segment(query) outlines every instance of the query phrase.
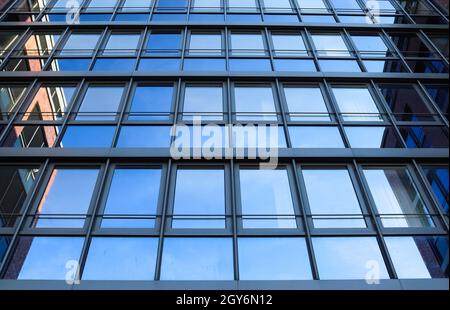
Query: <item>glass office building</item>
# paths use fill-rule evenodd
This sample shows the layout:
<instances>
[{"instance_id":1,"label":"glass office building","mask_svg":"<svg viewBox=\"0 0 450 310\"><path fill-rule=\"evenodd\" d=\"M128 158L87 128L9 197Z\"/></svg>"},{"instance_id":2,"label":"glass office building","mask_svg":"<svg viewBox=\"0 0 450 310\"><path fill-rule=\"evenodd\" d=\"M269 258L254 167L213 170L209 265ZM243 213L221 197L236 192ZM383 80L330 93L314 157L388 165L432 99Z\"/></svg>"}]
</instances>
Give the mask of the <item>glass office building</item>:
<instances>
[{"instance_id":1,"label":"glass office building","mask_svg":"<svg viewBox=\"0 0 450 310\"><path fill-rule=\"evenodd\" d=\"M448 289L449 116L448 111L448 1L424 0L0 0L0 290L51 288L113 289L127 287L143 289L374 289ZM214 135L221 136L218 150L231 150L231 156L196 156L175 158L171 150L179 127L194 135L213 123ZM235 155L240 146L249 151L254 145L244 127L256 124L276 152L276 167L264 168L267 158ZM211 132L190 143L191 150L203 147ZM264 135L270 128L276 139Z\"/></svg>"}]
</instances>

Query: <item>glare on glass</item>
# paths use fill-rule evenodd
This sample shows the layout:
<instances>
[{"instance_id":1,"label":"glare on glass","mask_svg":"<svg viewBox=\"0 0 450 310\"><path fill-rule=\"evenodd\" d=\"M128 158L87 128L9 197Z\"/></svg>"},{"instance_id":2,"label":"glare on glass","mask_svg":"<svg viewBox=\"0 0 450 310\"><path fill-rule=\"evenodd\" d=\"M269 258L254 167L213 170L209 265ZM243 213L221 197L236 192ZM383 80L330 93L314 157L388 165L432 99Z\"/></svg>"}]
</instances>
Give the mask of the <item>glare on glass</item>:
<instances>
[{"instance_id":1,"label":"glare on glass","mask_svg":"<svg viewBox=\"0 0 450 310\"><path fill-rule=\"evenodd\" d=\"M312 276L306 244L304 238L238 238L239 270L239 280L311 280Z\"/></svg>"},{"instance_id":2,"label":"glare on glass","mask_svg":"<svg viewBox=\"0 0 450 310\"><path fill-rule=\"evenodd\" d=\"M357 0L331 0L331 2L336 9L339 10L344 10L352 12L361 12L361 8L358 3Z\"/></svg>"},{"instance_id":3,"label":"glare on glass","mask_svg":"<svg viewBox=\"0 0 450 310\"><path fill-rule=\"evenodd\" d=\"M386 268L376 237L313 237L312 241L320 278L322 280L335 280L358 279L364 280L379 279L389 279L389 275ZM374 270L379 271L374 275Z\"/></svg>"},{"instance_id":4,"label":"glare on glass","mask_svg":"<svg viewBox=\"0 0 450 310\"><path fill-rule=\"evenodd\" d=\"M121 11L124 12L147 12L152 4L153 0L125 0L125 2L123 2Z\"/></svg>"},{"instance_id":5,"label":"glare on glass","mask_svg":"<svg viewBox=\"0 0 450 310\"><path fill-rule=\"evenodd\" d=\"M233 55L261 55L265 54L265 48L263 38L261 33L231 33L231 50Z\"/></svg>"},{"instance_id":6,"label":"glare on glass","mask_svg":"<svg viewBox=\"0 0 450 310\"><path fill-rule=\"evenodd\" d=\"M221 0L193 0L193 7L194 11L216 11L222 8Z\"/></svg>"},{"instance_id":7,"label":"glare on glass","mask_svg":"<svg viewBox=\"0 0 450 310\"><path fill-rule=\"evenodd\" d=\"M347 46L344 41L340 34L313 34L312 37L316 50L320 56L350 56Z\"/></svg>"},{"instance_id":8,"label":"glare on glass","mask_svg":"<svg viewBox=\"0 0 450 310\"><path fill-rule=\"evenodd\" d=\"M72 33L64 45L60 53L62 55L91 55L95 48L100 37L100 34L90 33Z\"/></svg>"},{"instance_id":9,"label":"glare on glass","mask_svg":"<svg viewBox=\"0 0 450 310\"><path fill-rule=\"evenodd\" d=\"M225 178L223 169L178 169L176 179L174 204L173 211L172 228L225 228L225 197L224 188Z\"/></svg>"},{"instance_id":10,"label":"glare on glass","mask_svg":"<svg viewBox=\"0 0 450 310\"><path fill-rule=\"evenodd\" d=\"M99 172L99 169L79 169L57 168L53 170L47 185L36 211L36 218L32 226L40 228L53 227L64 228L80 228L84 226L86 214L90 206L93 193Z\"/></svg>"},{"instance_id":11,"label":"glare on glass","mask_svg":"<svg viewBox=\"0 0 450 310\"><path fill-rule=\"evenodd\" d=\"M84 280L154 280L155 268L158 244L158 238L138 238L116 237L108 238L94 237L91 241L87 258L83 271L82 278Z\"/></svg>"},{"instance_id":12,"label":"glare on glass","mask_svg":"<svg viewBox=\"0 0 450 310\"><path fill-rule=\"evenodd\" d=\"M275 53L278 55L307 55L306 48L302 36L299 34L272 34L272 40L274 47Z\"/></svg>"},{"instance_id":13,"label":"glare on glass","mask_svg":"<svg viewBox=\"0 0 450 310\"><path fill-rule=\"evenodd\" d=\"M367 57L376 57L387 56L388 49L386 45L380 36L362 35L352 35L352 39L358 51L363 55Z\"/></svg>"},{"instance_id":14,"label":"glare on glass","mask_svg":"<svg viewBox=\"0 0 450 310\"><path fill-rule=\"evenodd\" d=\"M295 228L297 227L287 170L285 169L268 170L246 169L241 169L239 174L240 182L241 207L243 217L242 222L244 228Z\"/></svg>"},{"instance_id":15,"label":"glare on glass","mask_svg":"<svg viewBox=\"0 0 450 310\"><path fill-rule=\"evenodd\" d=\"M306 191L314 225L315 228L365 228L366 224L362 214L361 208L351 179L347 169L303 169L302 172L305 183Z\"/></svg>"},{"instance_id":16,"label":"glare on glass","mask_svg":"<svg viewBox=\"0 0 450 310\"><path fill-rule=\"evenodd\" d=\"M113 33L109 38L102 55L135 55L138 45L140 38L140 34L134 34L130 33L124 34Z\"/></svg>"},{"instance_id":17,"label":"glare on glass","mask_svg":"<svg viewBox=\"0 0 450 310\"><path fill-rule=\"evenodd\" d=\"M257 87L243 86L236 86L234 89L236 118L238 120L277 120L273 91L272 86L261 86Z\"/></svg>"},{"instance_id":18,"label":"glare on glass","mask_svg":"<svg viewBox=\"0 0 450 310\"><path fill-rule=\"evenodd\" d=\"M323 0L296 0L298 5L300 9L305 12L322 11L326 9L327 8Z\"/></svg>"},{"instance_id":19,"label":"glare on glass","mask_svg":"<svg viewBox=\"0 0 450 310\"><path fill-rule=\"evenodd\" d=\"M75 272L70 273L70 269L78 268L81 252L83 246L84 238L80 237L21 237L17 245L16 249L5 276L7 279L30 280L75 280Z\"/></svg>"},{"instance_id":20,"label":"glare on glass","mask_svg":"<svg viewBox=\"0 0 450 310\"><path fill-rule=\"evenodd\" d=\"M101 224L101 228L153 228L155 224L156 215L159 197L161 174L161 170L156 168L120 168L114 170L112 181L108 194Z\"/></svg>"},{"instance_id":21,"label":"glare on glass","mask_svg":"<svg viewBox=\"0 0 450 310\"><path fill-rule=\"evenodd\" d=\"M202 120L219 120L223 119L223 86L186 86L183 107L183 120L190 120L194 117L201 117Z\"/></svg>"},{"instance_id":22,"label":"glare on glass","mask_svg":"<svg viewBox=\"0 0 450 310\"><path fill-rule=\"evenodd\" d=\"M106 12L110 12L113 11L115 6L118 1L119 0L90 0L90 1L86 9L86 11Z\"/></svg>"},{"instance_id":23,"label":"glare on glass","mask_svg":"<svg viewBox=\"0 0 450 310\"><path fill-rule=\"evenodd\" d=\"M257 9L257 5L255 0L228 0L228 7L230 11L256 11Z\"/></svg>"},{"instance_id":24,"label":"glare on glass","mask_svg":"<svg viewBox=\"0 0 450 310\"><path fill-rule=\"evenodd\" d=\"M324 100L322 92L319 86L308 86L300 87L288 86L284 87L284 91L290 118L291 120L306 121L329 121L330 119L328 110Z\"/></svg>"},{"instance_id":25,"label":"glare on glass","mask_svg":"<svg viewBox=\"0 0 450 310\"><path fill-rule=\"evenodd\" d=\"M338 128L333 126L289 126L289 133L292 145L295 148L344 148L345 146Z\"/></svg>"},{"instance_id":26,"label":"glare on glass","mask_svg":"<svg viewBox=\"0 0 450 310\"><path fill-rule=\"evenodd\" d=\"M383 226L388 227L434 227L433 221L429 215L427 208L408 171L403 167L393 167L391 168L368 168L364 169L364 175L366 179L378 212L380 215Z\"/></svg>"},{"instance_id":27,"label":"glare on glass","mask_svg":"<svg viewBox=\"0 0 450 310\"><path fill-rule=\"evenodd\" d=\"M87 91L84 97L76 117L77 120L113 120L117 118L118 109L122 96L124 90L123 86L113 86L109 87L95 86L90 86Z\"/></svg>"},{"instance_id":28,"label":"glare on glass","mask_svg":"<svg viewBox=\"0 0 450 310\"><path fill-rule=\"evenodd\" d=\"M291 6L290 0L264 0L262 1L265 9L267 10L280 11L284 11L287 9L291 10L292 7Z\"/></svg>"},{"instance_id":29,"label":"glare on glass","mask_svg":"<svg viewBox=\"0 0 450 310\"><path fill-rule=\"evenodd\" d=\"M401 148L402 145L394 131L392 127L378 126L347 126L344 128L347 137L352 148Z\"/></svg>"},{"instance_id":30,"label":"glare on glass","mask_svg":"<svg viewBox=\"0 0 450 310\"><path fill-rule=\"evenodd\" d=\"M233 280L233 247L231 238L172 238L167 237L164 241L162 259L160 280Z\"/></svg>"},{"instance_id":31,"label":"glare on glass","mask_svg":"<svg viewBox=\"0 0 450 310\"><path fill-rule=\"evenodd\" d=\"M222 55L222 35L219 33L192 33L190 37L189 48L189 54L202 55L208 54L217 55Z\"/></svg>"},{"instance_id":32,"label":"glare on glass","mask_svg":"<svg viewBox=\"0 0 450 310\"><path fill-rule=\"evenodd\" d=\"M374 101L372 96L367 88L363 87L357 88L353 88L333 87L332 90L337 102L341 115L345 121L383 121L378 108Z\"/></svg>"}]
</instances>

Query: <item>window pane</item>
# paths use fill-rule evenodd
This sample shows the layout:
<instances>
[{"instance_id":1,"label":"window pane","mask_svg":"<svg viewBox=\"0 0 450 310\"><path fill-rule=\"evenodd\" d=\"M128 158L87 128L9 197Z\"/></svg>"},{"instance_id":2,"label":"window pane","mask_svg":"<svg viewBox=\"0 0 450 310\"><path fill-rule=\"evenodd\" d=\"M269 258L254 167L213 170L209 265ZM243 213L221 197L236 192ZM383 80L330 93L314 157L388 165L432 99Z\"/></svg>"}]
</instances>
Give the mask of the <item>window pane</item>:
<instances>
[{"instance_id":1,"label":"window pane","mask_svg":"<svg viewBox=\"0 0 450 310\"><path fill-rule=\"evenodd\" d=\"M234 89L236 117L237 120L277 120L276 111L272 87L268 86L253 87L241 86L236 86Z\"/></svg>"},{"instance_id":2,"label":"window pane","mask_svg":"<svg viewBox=\"0 0 450 310\"><path fill-rule=\"evenodd\" d=\"M140 37L140 34L121 34L113 33L109 38L102 55L135 55L138 45Z\"/></svg>"},{"instance_id":3,"label":"window pane","mask_svg":"<svg viewBox=\"0 0 450 310\"><path fill-rule=\"evenodd\" d=\"M149 36L146 48L146 53L156 54L173 55L177 55L180 51L181 45L181 41L182 37L180 32L164 33L152 32Z\"/></svg>"},{"instance_id":4,"label":"window pane","mask_svg":"<svg viewBox=\"0 0 450 310\"><path fill-rule=\"evenodd\" d=\"M109 190L103 218L101 224L102 228L153 228L155 224L160 189L161 169L116 168L113 177Z\"/></svg>"},{"instance_id":5,"label":"window pane","mask_svg":"<svg viewBox=\"0 0 450 310\"><path fill-rule=\"evenodd\" d=\"M122 87L112 87L90 86L87 91L84 97L76 117L77 120L112 120L116 119L119 105L121 100L124 88Z\"/></svg>"},{"instance_id":6,"label":"window pane","mask_svg":"<svg viewBox=\"0 0 450 310\"><path fill-rule=\"evenodd\" d=\"M0 239L0 261L2 260L11 241L11 237L5 236L1 236Z\"/></svg>"},{"instance_id":7,"label":"window pane","mask_svg":"<svg viewBox=\"0 0 450 310\"><path fill-rule=\"evenodd\" d=\"M381 121L383 120L375 103L372 96L367 88L351 88L333 87L333 93L335 97L341 113L345 121Z\"/></svg>"},{"instance_id":8,"label":"window pane","mask_svg":"<svg viewBox=\"0 0 450 310\"><path fill-rule=\"evenodd\" d=\"M145 12L143 11L148 11L151 6L153 1L151 0L125 0L125 1L122 5L122 9L121 11L125 12L129 11L130 12L135 12L140 11Z\"/></svg>"},{"instance_id":9,"label":"window pane","mask_svg":"<svg viewBox=\"0 0 450 310\"><path fill-rule=\"evenodd\" d=\"M51 121L56 120L60 120L66 113L72 100L76 87L72 86L43 86L45 87L40 87L33 99L29 104L26 110L23 114L22 120L46 120Z\"/></svg>"},{"instance_id":10,"label":"window pane","mask_svg":"<svg viewBox=\"0 0 450 310\"><path fill-rule=\"evenodd\" d=\"M423 167L426 178L428 181L436 198L438 201L443 212L448 216L449 211L449 207L448 203L449 199L449 171L448 166L439 166L430 165Z\"/></svg>"},{"instance_id":11,"label":"window pane","mask_svg":"<svg viewBox=\"0 0 450 310\"><path fill-rule=\"evenodd\" d=\"M240 280L308 280L312 279L310 264L306 244L304 238L238 238L239 267L239 272Z\"/></svg>"},{"instance_id":12,"label":"window pane","mask_svg":"<svg viewBox=\"0 0 450 310\"><path fill-rule=\"evenodd\" d=\"M21 50L16 52L20 55L25 56L46 56L50 54L59 40L62 34L58 33L40 32L36 32L31 35L23 45Z\"/></svg>"},{"instance_id":13,"label":"window pane","mask_svg":"<svg viewBox=\"0 0 450 310\"><path fill-rule=\"evenodd\" d=\"M99 169L79 169L55 168L51 175L44 193L36 211L37 215L36 219L33 225L38 228L55 227L80 228L84 226L86 214L90 206L93 193L99 172Z\"/></svg>"},{"instance_id":14,"label":"window pane","mask_svg":"<svg viewBox=\"0 0 450 310\"><path fill-rule=\"evenodd\" d=\"M100 37L100 34L89 34L73 33L66 42L61 52L61 55L91 55L95 48Z\"/></svg>"},{"instance_id":15,"label":"window pane","mask_svg":"<svg viewBox=\"0 0 450 310\"><path fill-rule=\"evenodd\" d=\"M306 12L310 11L314 11L314 9L326 9L325 2L324 4L323 0L296 0L298 5L301 9L307 9L305 10Z\"/></svg>"},{"instance_id":16,"label":"window pane","mask_svg":"<svg viewBox=\"0 0 450 310\"><path fill-rule=\"evenodd\" d=\"M394 265L397 274L400 279L444 278L448 278L448 237L425 237L417 236L415 237L409 236L407 237L385 237L385 242ZM444 257L439 255L441 250L443 250ZM445 257L447 257L447 261L445 262Z\"/></svg>"},{"instance_id":17,"label":"window pane","mask_svg":"<svg viewBox=\"0 0 450 310\"><path fill-rule=\"evenodd\" d=\"M65 132L62 140L59 147L70 148L109 148L112 146L112 142L116 128L115 126L68 126Z\"/></svg>"},{"instance_id":18,"label":"window pane","mask_svg":"<svg viewBox=\"0 0 450 310\"><path fill-rule=\"evenodd\" d=\"M400 129L400 133L408 148L449 148L448 130L444 127L430 126L419 126L409 127L403 126L398 129Z\"/></svg>"},{"instance_id":19,"label":"window pane","mask_svg":"<svg viewBox=\"0 0 450 310\"><path fill-rule=\"evenodd\" d=\"M359 66L357 61L355 60L343 60L323 59L319 59L319 61L318 62L322 72L361 72L361 68Z\"/></svg>"},{"instance_id":20,"label":"window pane","mask_svg":"<svg viewBox=\"0 0 450 310\"><path fill-rule=\"evenodd\" d=\"M90 0L90 1L87 7L87 11L113 11L114 8L118 0Z\"/></svg>"},{"instance_id":21,"label":"window pane","mask_svg":"<svg viewBox=\"0 0 450 310\"><path fill-rule=\"evenodd\" d=\"M223 86L206 86L208 87L194 86L186 86L183 109L183 119L191 119L196 116L201 117L202 120L219 120L223 119Z\"/></svg>"},{"instance_id":22,"label":"window pane","mask_svg":"<svg viewBox=\"0 0 450 310\"><path fill-rule=\"evenodd\" d=\"M289 0L263 0L262 3L266 9L274 9L272 10L287 9L287 8L291 9L291 4Z\"/></svg>"},{"instance_id":23,"label":"window pane","mask_svg":"<svg viewBox=\"0 0 450 310\"><path fill-rule=\"evenodd\" d=\"M380 85L379 87L382 94L398 121L409 121L432 120L433 118L430 111L418 91L411 85Z\"/></svg>"},{"instance_id":24,"label":"window pane","mask_svg":"<svg viewBox=\"0 0 450 310\"><path fill-rule=\"evenodd\" d=\"M104 238L94 237L91 242L82 277L83 280L153 280L154 276L158 244L158 238Z\"/></svg>"},{"instance_id":25,"label":"window pane","mask_svg":"<svg viewBox=\"0 0 450 310\"><path fill-rule=\"evenodd\" d=\"M370 168L364 169L364 173L374 201L378 211L381 216L381 222L386 227L434 227L433 222L421 197L407 170L401 167L395 168Z\"/></svg>"},{"instance_id":26,"label":"window pane","mask_svg":"<svg viewBox=\"0 0 450 310\"><path fill-rule=\"evenodd\" d=\"M0 168L0 228L5 227L13 227L22 209L23 204L34 185L38 168L1 165Z\"/></svg>"},{"instance_id":27,"label":"window pane","mask_svg":"<svg viewBox=\"0 0 450 310\"><path fill-rule=\"evenodd\" d=\"M170 9L174 10L175 9L179 9L187 7L187 0L158 0L158 9Z\"/></svg>"},{"instance_id":28,"label":"window pane","mask_svg":"<svg viewBox=\"0 0 450 310\"><path fill-rule=\"evenodd\" d=\"M366 224L362 214L361 208L351 179L349 173L346 169L321 170L317 169L303 169L302 171L307 193L310 208L315 229L316 228L365 228Z\"/></svg>"},{"instance_id":29,"label":"window pane","mask_svg":"<svg viewBox=\"0 0 450 310\"><path fill-rule=\"evenodd\" d=\"M193 8L197 11L201 10L204 11L210 11L216 9L220 9L221 7L221 0L193 0Z\"/></svg>"},{"instance_id":30,"label":"window pane","mask_svg":"<svg viewBox=\"0 0 450 310\"><path fill-rule=\"evenodd\" d=\"M5 275L5 279L34 280L67 280L68 275L70 281L75 279L68 274L69 269L65 266L72 266L76 267L79 261L84 240L82 237L20 237L19 241L13 255Z\"/></svg>"},{"instance_id":31,"label":"window pane","mask_svg":"<svg viewBox=\"0 0 450 310\"><path fill-rule=\"evenodd\" d=\"M289 126L289 132L293 148L343 148L345 147L343 142L338 127L333 127L301 126Z\"/></svg>"},{"instance_id":32,"label":"window pane","mask_svg":"<svg viewBox=\"0 0 450 310\"><path fill-rule=\"evenodd\" d=\"M373 270L379 270L379 279L388 279L389 276L385 266L384 261L375 237L317 237L312 239L315 254L319 272L319 276L321 280L346 279L373 279Z\"/></svg>"},{"instance_id":33,"label":"window pane","mask_svg":"<svg viewBox=\"0 0 450 310\"><path fill-rule=\"evenodd\" d=\"M225 216L224 169L179 169L177 172L173 212L172 228L225 228Z\"/></svg>"},{"instance_id":34,"label":"window pane","mask_svg":"<svg viewBox=\"0 0 450 310\"><path fill-rule=\"evenodd\" d=\"M11 87L0 87L0 120L8 120L10 115L17 107L18 103L24 94L27 88L22 86L15 86Z\"/></svg>"},{"instance_id":35,"label":"window pane","mask_svg":"<svg viewBox=\"0 0 450 310\"><path fill-rule=\"evenodd\" d=\"M117 147L128 148L166 148L170 146L171 132L171 126L122 126L118 140Z\"/></svg>"},{"instance_id":36,"label":"window pane","mask_svg":"<svg viewBox=\"0 0 450 310\"><path fill-rule=\"evenodd\" d=\"M248 34L240 33L231 33L231 47L233 55L244 55L265 54L265 48L263 40L261 33Z\"/></svg>"},{"instance_id":37,"label":"window pane","mask_svg":"<svg viewBox=\"0 0 450 310\"><path fill-rule=\"evenodd\" d=\"M353 12L356 12L361 11L361 7L359 5L356 0L331 0L331 2L336 9L339 10L349 10Z\"/></svg>"},{"instance_id":38,"label":"window pane","mask_svg":"<svg viewBox=\"0 0 450 310\"><path fill-rule=\"evenodd\" d=\"M170 115L173 97L173 85L161 86L146 86L142 85L136 87L128 116L128 120L149 120L168 119Z\"/></svg>"},{"instance_id":39,"label":"window pane","mask_svg":"<svg viewBox=\"0 0 450 310\"><path fill-rule=\"evenodd\" d=\"M165 238L163 252L161 270L161 280L233 280L233 250L231 238Z\"/></svg>"},{"instance_id":40,"label":"window pane","mask_svg":"<svg viewBox=\"0 0 450 310\"><path fill-rule=\"evenodd\" d=\"M449 93L448 86L446 85L428 85L426 86L425 86L427 91L430 96L434 101L436 103L440 110L445 116L448 120L449 114Z\"/></svg>"},{"instance_id":41,"label":"window pane","mask_svg":"<svg viewBox=\"0 0 450 310\"><path fill-rule=\"evenodd\" d=\"M283 169L271 170L241 169L239 174L240 178L240 186L241 204L243 219L242 219L244 228L296 228L297 226L294 214L294 209L290 187L287 170Z\"/></svg>"},{"instance_id":42,"label":"window pane","mask_svg":"<svg viewBox=\"0 0 450 310\"><path fill-rule=\"evenodd\" d=\"M352 126L345 127L345 132L352 148L402 148L403 146L397 137L395 130L391 127L376 127L372 126L368 127Z\"/></svg>"},{"instance_id":43,"label":"window pane","mask_svg":"<svg viewBox=\"0 0 450 310\"><path fill-rule=\"evenodd\" d=\"M203 55L207 54L222 55L222 35L219 33L192 33L190 37L189 48L189 54Z\"/></svg>"},{"instance_id":44,"label":"window pane","mask_svg":"<svg viewBox=\"0 0 450 310\"><path fill-rule=\"evenodd\" d=\"M333 35L318 34L314 34L312 37L316 50L320 56L350 56L348 49L341 35L337 34Z\"/></svg>"},{"instance_id":45,"label":"window pane","mask_svg":"<svg viewBox=\"0 0 450 310\"><path fill-rule=\"evenodd\" d=\"M306 48L304 44L302 36L298 34L272 34L272 40L274 47L274 49L277 55L307 55Z\"/></svg>"},{"instance_id":46,"label":"window pane","mask_svg":"<svg viewBox=\"0 0 450 310\"><path fill-rule=\"evenodd\" d=\"M352 35L352 39L357 49L363 56L370 57L382 57L387 56L388 49L386 45L380 36L360 35Z\"/></svg>"},{"instance_id":47,"label":"window pane","mask_svg":"<svg viewBox=\"0 0 450 310\"><path fill-rule=\"evenodd\" d=\"M228 0L228 3L230 11L256 11L257 5L255 0Z\"/></svg>"},{"instance_id":48,"label":"window pane","mask_svg":"<svg viewBox=\"0 0 450 310\"><path fill-rule=\"evenodd\" d=\"M329 121L330 119L328 112L320 87L316 86L315 87L307 86L305 87L285 87L284 91L289 112L290 118L291 120L306 121Z\"/></svg>"}]
</instances>

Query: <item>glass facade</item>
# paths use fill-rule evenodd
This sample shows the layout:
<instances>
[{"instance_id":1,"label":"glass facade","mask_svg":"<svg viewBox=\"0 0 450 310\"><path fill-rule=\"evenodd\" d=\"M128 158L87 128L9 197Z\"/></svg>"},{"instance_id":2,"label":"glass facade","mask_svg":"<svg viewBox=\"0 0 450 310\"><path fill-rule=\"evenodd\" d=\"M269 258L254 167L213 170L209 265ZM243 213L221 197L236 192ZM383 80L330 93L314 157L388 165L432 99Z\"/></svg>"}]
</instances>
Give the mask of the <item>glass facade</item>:
<instances>
[{"instance_id":1,"label":"glass facade","mask_svg":"<svg viewBox=\"0 0 450 310\"><path fill-rule=\"evenodd\" d=\"M437 1L363 0L81 0L76 14L69 13L69 0L0 1L0 290L16 279L14 288L35 279L66 288L66 281L80 280L97 289L128 282L139 288L203 288L212 282L218 288L286 288L296 289L318 287L332 279L332 288L367 287L369 281L381 280L381 289L412 282L417 288L440 287L439 279L448 279L448 201L449 197L448 158L448 12Z\"/></svg>"}]
</instances>

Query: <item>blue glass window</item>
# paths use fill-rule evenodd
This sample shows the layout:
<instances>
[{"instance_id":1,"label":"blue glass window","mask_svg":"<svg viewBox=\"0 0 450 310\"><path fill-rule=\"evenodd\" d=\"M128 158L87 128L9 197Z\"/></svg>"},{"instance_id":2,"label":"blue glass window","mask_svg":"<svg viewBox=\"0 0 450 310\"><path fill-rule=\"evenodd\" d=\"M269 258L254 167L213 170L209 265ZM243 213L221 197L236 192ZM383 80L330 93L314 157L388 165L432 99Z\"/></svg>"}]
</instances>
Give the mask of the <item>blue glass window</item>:
<instances>
[{"instance_id":1,"label":"blue glass window","mask_svg":"<svg viewBox=\"0 0 450 310\"><path fill-rule=\"evenodd\" d=\"M317 70L313 60L305 59L274 59L274 65L275 71L281 71L312 72L317 72Z\"/></svg>"},{"instance_id":2,"label":"blue glass window","mask_svg":"<svg viewBox=\"0 0 450 310\"><path fill-rule=\"evenodd\" d=\"M153 32L149 35L147 44L145 50L146 54L152 54L173 55L177 55L180 53L182 36L181 37L181 32Z\"/></svg>"},{"instance_id":3,"label":"blue glass window","mask_svg":"<svg viewBox=\"0 0 450 310\"><path fill-rule=\"evenodd\" d=\"M145 58L141 59L139 64L138 71L178 71L180 68L180 59L176 58Z\"/></svg>"},{"instance_id":4,"label":"blue glass window","mask_svg":"<svg viewBox=\"0 0 450 310\"><path fill-rule=\"evenodd\" d=\"M76 118L78 120L115 120L117 116L119 106L124 90L124 86L107 86L91 85L87 90L82 102L78 110Z\"/></svg>"},{"instance_id":5,"label":"blue glass window","mask_svg":"<svg viewBox=\"0 0 450 310\"><path fill-rule=\"evenodd\" d=\"M134 69L136 60L135 59L123 58L100 58L98 59L97 59L92 70L95 71L133 71Z\"/></svg>"},{"instance_id":6,"label":"blue glass window","mask_svg":"<svg viewBox=\"0 0 450 310\"><path fill-rule=\"evenodd\" d=\"M330 126L290 126L289 129L290 138L292 143L292 147L297 148L343 148L345 147L343 142L338 128Z\"/></svg>"},{"instance_id":7,"label":"blue glass window","mask_svg":"<svg viewBox=\"0 0 450 310\"><path fill-rule=\"evenodd\" d=\"M117 145L118 148L166 148L170 146L171 136L171 126L122 126L118 140Z\"/></svg>"},{"instance_id":8,"label":"blue glass window","mask_svg":"<svg viewBox=\"0 0 450 310\"><path fill-rule=\"evenodd\" d=\"M449 171L448 166L434 165L428 165L423 167L425 175L438 202L443 212L448 215L449 209L448 200L449 202Z\"/></svg>"},{"instance_id":9,"label":"blue glass window","mask_svg":"<svg viewBox=\"0 0 450 310\"><path fill-rule=\"evenodd\" d=\"M345 132L352 148L401 148L403 147L395 132L395 131L392 127L376 126L345 126Z\"/></svg>"},{"instance_id":10,"label":"blue glass window","mask_svg":"<svg viewBox=\"0 0 450 310\"><path fill-rule=\"evenodd\" d=\"M335 60L323 59L319 59L319 65L321 69L321 71L326 72L361 72L361 70L356 60Z\"/></svg>"},{"instance_id":11,"label":"blue glass window","mask_svg":"<svg viewBox=\"0 0 450 310\"><path fill-rule=\"evenodd\" d=\"M226 69L225 59L217 58L216 59L212 58L185 58L184 61L184 65L183 69L186 71L225 71Z\"/></svg>"},{"instance_id":12,"label":"blue glass window","mask_svg":"<svg viewBox=\"0 0 450 310\"><path fill-rule=\"evenodd\" d=\"M49 68L50 71L87 71L89 68L91 61L91 59L87 58L81 58L77 59L69 58L66 59L62 58L58 58L53 60Z\"/></svg>"},{"instance_id":13,"label":"blue glass window","mask_svg":"<svg viewBox=\"0 0 450 310\"><path fill-rule=\"evenodd\" d=\"M330 119L328 109L325 103L322 92L319 86L294 86L286 85L284 88L284 92L289 114L291 120L300 121L329 121Z\"/></svg>"},{"instance_id":14,"label":"blue glass window","mask_svg":"<svg viewBox=\"0 0 450 310\"><path fill-rule=\"evenodd\" d=\"M135 89L134 94L128 114L128 120L150 120L169 119L173 100L173 85L138 85Z\"/></svg>"},{"instance_id":15,"label":"blue glass window","mask_svg":"<svg viewBox=\"0 0 450 310\"><path fill-rule=\"evenodd\" d=\"M62 140L60 143L60 147L69 148L73 148L77 147L82 148L107 148L111 147L114 135L116 128L115 126L72 126L67 127Z\"/></svg>"},{"instance_id":16,"label":"blue glass window","mask_svg":"<svg viewBox=\"0 0 450 310\"><path fill-rule=\"evenodd\" d=\"M269 59L244 59L233 58L229 59L229 67L230 71L272 71L272 67Z\"/></svg>"},{"instance_id":17,"label":"blue glass window","mask_svg":"<svg viewBox=\"0 0 450 310\"><path fill-rule=\"evenodd\" d=\"M444 127L428 126L415 126L413 127L400 127L400 132L408 148L449 148L448 131Z\"/></svg>"}]
</instances>

